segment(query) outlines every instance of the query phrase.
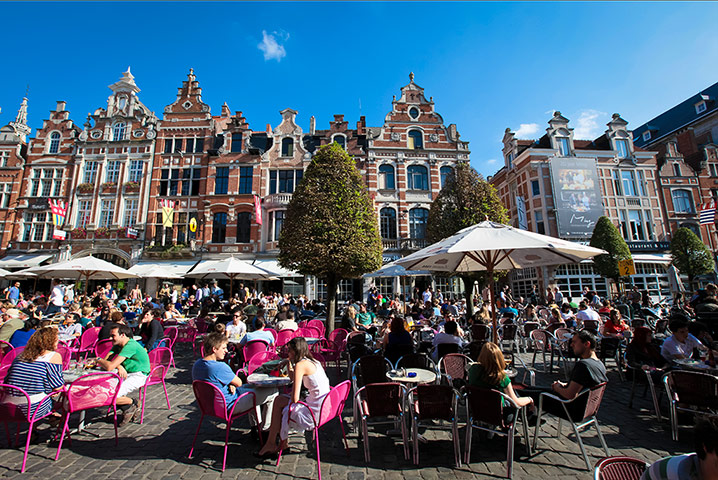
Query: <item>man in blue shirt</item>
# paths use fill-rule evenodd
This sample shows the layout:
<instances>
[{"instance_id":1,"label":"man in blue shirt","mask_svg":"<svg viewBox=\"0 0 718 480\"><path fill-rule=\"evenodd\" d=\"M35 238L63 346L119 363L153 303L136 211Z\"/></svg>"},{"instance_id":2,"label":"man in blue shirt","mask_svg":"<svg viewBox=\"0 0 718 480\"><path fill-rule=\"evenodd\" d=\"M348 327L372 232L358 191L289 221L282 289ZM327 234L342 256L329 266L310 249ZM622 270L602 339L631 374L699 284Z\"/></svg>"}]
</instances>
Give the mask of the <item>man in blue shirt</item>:
<instances>
[{"instance_id":1,"label":"man in blue shirt","mask_svg":"<svg viewBox=\"0 0 718 480\"><path fill-rule=\"evenodd\" d=\"M259 316L255 318L254 323L255 330L246 334L242 339L239 346L244 346L248 342L252 340L261 340L265 341L270 345L274 345L274 336L269 332L264 330L265 324L264 319Z\"/></svg>"},{"instance_id":2,"label":"man in blue shirt","mask_svg":"<svg viewBox=\"0 0 718 480\"><path fill-rule=\"evenodd\" d=\"M21 294L19 289L20 285L20 282L15 282L8 290L7 297L13 305L17 305L21 297Z\"/></svg>"}]
</instances>

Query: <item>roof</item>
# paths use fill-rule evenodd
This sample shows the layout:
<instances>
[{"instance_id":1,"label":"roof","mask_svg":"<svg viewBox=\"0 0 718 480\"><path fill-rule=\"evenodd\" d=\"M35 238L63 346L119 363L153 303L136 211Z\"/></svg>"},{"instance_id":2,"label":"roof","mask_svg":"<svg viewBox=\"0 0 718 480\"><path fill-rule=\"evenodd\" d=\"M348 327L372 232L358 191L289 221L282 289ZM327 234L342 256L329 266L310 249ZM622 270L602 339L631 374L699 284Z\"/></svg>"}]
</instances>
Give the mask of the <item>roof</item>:
<instances>
[{"instance_id":1,"label":"roof","mask_svg":"<svg viewBox=\"0 0 718 480\"><path fill-rule=\"evenodd\" d=\"M694 122L699 119L712 114L718 111L718 83L715 83L647 122L633 130L634 138L634 144L640 147L644 147L658 139L684 126ZM703 100L706 101L706 110L699 114L696 112L695 105ZM643 135L647 130L651 130L651 138L645 142L643 139ZM708 100L704 99L708 96Z\"/></svg>"}]
</instances>

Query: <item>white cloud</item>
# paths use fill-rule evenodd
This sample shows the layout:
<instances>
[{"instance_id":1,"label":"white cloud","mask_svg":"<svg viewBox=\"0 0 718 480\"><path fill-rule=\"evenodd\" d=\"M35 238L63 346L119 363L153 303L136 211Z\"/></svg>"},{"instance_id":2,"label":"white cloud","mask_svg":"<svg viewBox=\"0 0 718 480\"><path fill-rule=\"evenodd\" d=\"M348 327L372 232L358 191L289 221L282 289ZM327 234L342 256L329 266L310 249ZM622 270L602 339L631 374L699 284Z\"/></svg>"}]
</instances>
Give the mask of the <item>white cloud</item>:
<instances>
[{"instance_id":1,"label":"white cloud","mask_svg":"<svg viewBox=\"0 0 718 480\"><path fill-rule=\"evenodd\" d=\"M484 162L488 165L494 165L499 161L495 158L491 158L493 159L489 159Z\"/></svg>"},{"instance_id":2,"label":"white cloud","mask_svg":"<svg viewBox=\"0 0 718 480\"><path fill-rule=\"evenodd\" d=\"M599 118L607 116L606 112L602 112L592 109L589 109L580 111L574 131L574 138L577 139L593 140L602 133L603 129L599 123Z\"/></svg>"},{"instance_id":3,"label":"white cloud","mask_svg":"<svg viewBox=\"0 0 718 480\"><path fill-rule=\"evenodd\" d=\"M279 41L285 42L290 36L285 32L281 32L273 31L272 33L268 33L264 29L262 32L262 41L257 46L263 53L265 61L274 60L281 61L281 59L287 55L284 47Z\"/></svg>"},{"instance_id":4,"label":"white cloud","mask_svg":"<svg viewBox=\"0 0 718 480\"><path fill-rule=\"evenodd\" d=\"M530 138L534 135L539 131L539 125L536 123L531 123L529 124L520 124L520 128L515 132L516 137L524 139Z\"/></svg>"}]
</instances>

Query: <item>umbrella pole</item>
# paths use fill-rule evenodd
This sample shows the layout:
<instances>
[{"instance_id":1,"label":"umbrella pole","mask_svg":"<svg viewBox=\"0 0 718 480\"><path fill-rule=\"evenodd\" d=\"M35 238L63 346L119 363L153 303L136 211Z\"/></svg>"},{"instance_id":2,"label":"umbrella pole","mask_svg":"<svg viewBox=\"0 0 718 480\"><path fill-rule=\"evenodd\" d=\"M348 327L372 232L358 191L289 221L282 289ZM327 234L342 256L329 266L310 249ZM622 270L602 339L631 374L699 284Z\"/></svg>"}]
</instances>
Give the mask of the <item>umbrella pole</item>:
<instances>
[{"instance_id":1,"label":"umbrella pole","mask_svg":"<svg viewBox=\"0 0 718 480\"><path fill-rule=\"evenodd\" d=\"M234 276L230 276L230 294L229 298L233 298L233 288Z\"/></svg>"},{"instance_id":2,"label":"umbrella pole","mask_svg":"<svg viewBox=\"0 0 718 480\"><path fill-rule=\"evenodd\" d=\"M494 285L493 268L493 264L488 270L487 268L487 273L489 276L490 293L492 317L493 329L493 333L492 337L494 343L498 344L497 314L496 311L496 303Z\"/></svg>"}]
</instances>

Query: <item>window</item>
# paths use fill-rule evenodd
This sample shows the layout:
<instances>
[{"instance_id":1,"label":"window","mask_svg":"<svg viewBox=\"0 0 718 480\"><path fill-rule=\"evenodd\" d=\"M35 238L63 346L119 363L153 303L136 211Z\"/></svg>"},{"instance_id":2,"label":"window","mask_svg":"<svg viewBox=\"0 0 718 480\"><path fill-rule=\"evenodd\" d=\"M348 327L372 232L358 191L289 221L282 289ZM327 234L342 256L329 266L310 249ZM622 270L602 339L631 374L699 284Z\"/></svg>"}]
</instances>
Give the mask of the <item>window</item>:
<instances>
[{"instance_id":1,"label":"window","mask_svg":"<svg viewBox=\"0 0 718 480\"><path fill-rule=\"evenodd\" d=\"M51 216L49 212L41 212L39 213L25 213L24 218L23 241L27 242L31 241L38 242L51 240L53 229L53 225L51 220Z\"/></svg>"},{"instance_id":2,"label":"window","mask_svg":"<svg viewBox=\"0 0 718 480\"><path fill-rule=\"evenodd\" d=\"M7 208L9 207L12 188L12 183L6 183L4 184L0 184L0 208Z\"/></svg>"},{"instance_id":3,"label":"window","mask_svg":"<svg viewBox=\"0 0 718 480\"><path fill-rule=\"evenodd\" d=\"M440 180L441 188L443 188L451 175L453 174L453 169L448 166L444 166L440 168Z\"/></svg>"},{"instance_id":4,"label":"window","mask_svg":"<svg viewBox=\"0 0 718 480\"><path fill-rule=\"evenodd\" d=\"M678 152L677 143L675 142L668 142L666 145L667 156L671 158L675 158L678 157Z\"/></svg>"},{"instance_id":5,"label":"window","mask_svg":"<svg viewBox=\"0 0 718 480\"><path fill-rule=\"evenodd\" d=\"M115 141L121 141L125 139L126 125L124 122L119 122L113 125L113 130L112 140Z\"/></svg>"},{"instance_id":6,"label":"window","mask_svg":"<svg viewBox=\"0 0 718 480\"><path fill-rule=\"evenodd\" d=\"M225 243L226 233L227 213L220 212L214 214L213 219L212 243Z\"/></svg>"},{"instance_id":7,"label":"window","mask_svg":"<svg viewBox=\"0 0 718 480\"><path fill-rule=\"evenodd\" d=\"M677 189L672 191L672 196L674 209L676 213L686 213L691 214L695 213L692 196L690 191L682 189Z\"/></svg>"},{"instance_id":8,"label":"window","mask_svg":"<svg viewBox=\"0 0 718 480\"><path fill-rule=\"evenodd\" d=\"M141 183L143 174L144 166L144 161L140 160L131 160L130 165L128 181L133 182Z\"/></svg>"},{"instance_id":9,"label":"window","mask_svg":"<svg viewBox=\"0 0 718 480\"><path fill-rule=\"evenodd\" d=\"M643 241L647 239L645 235L644 230L642 219L641 211L637 210L628 210L628 218L631 235L631 239L635 241Z\"/></svg>"},{"instance_id":10,"label":"window","mask_svg":"<svg viewBox=\"0 0 718 480\"><path fill-rule=\"evenodd\" d=\"M52 132L50 136L50 142L48 150L48 153L53 154L55 154L59 152L60 143L61 137L60 133L56 132Z\"/></svg>"},{"instance_id":11,"label":"window","mask_svg":"<svg viewBox=\"0 0 718 480\"><path fill-rule=\"evenodd\" d=\"M177 243L185 243L189 240L196 238L196 231L192 232L189 228L189 224L194 217L196 222L196 215L193 213L178 213L177 218Z\"/></svg>"},{"instance_id":12,"label":"window","mask_svg":"<svg viewBox=\"0 0 718 480\"><path fill-rule=\"evenodd\" d=\"M138 214L139 201L136 197L131 199L125 199L125 204L123 224L121 224L125 227L135 227Z\"/></svg>"},{"instance_id":13,"label":"window","mask_svg":"<svg viewBox=\"0 0 718 480\"><path fill-rule=\"evenodd\" d=\"M389 207L385 207L380 210L380 225L381 237L384 239L397 239L397 217L396 210Z\"/></svg>"},{"instance_id":14,"label":"window","mask_svg":"<svg viewBox=\"0 0 718 480\"><path fill-rule=\"evenodd\" d=\"M569 138L565 137L558 137L556 138L560 155L565 157L571 155L570 142Z\"/></svg>"},{"instance_id":15,"label":"window","mask_svg":"<svg viewBox=\"0 0 718 480\"><path fill-rule=\"evenodd\" d=\"M303 170L299 169L300 170L269 170L269 194L284 193L293 193L295 186L300 182L303 177Z\"/></svg>"},{"instance_id":16,"label":"window","mask_svg":"<svg viewBox=\"0 0 718 480\"><path fill-rule=\"evenodd\" d=\"M540 194L540 185L539 180L532 180L531 183L532 192L532 196L539 196Z\"/></svg>"},{"instance_id":17,"label":"window","mask_svg":"<svg viewBox=\"0 0 718 480\"><path fill-rule=\"evenodd\" d=\"M253 174L253 166L247 167L240 167L239 189L238 194L252 194Z\"/></svg>"},{"instance_id":18,"label":"window","mask_svg":"<svg viewBox=\"0 0 718 480\"><path fill-rule=\"evenodd\" d=\"M679 177L683 176L682 175L681 172L681 168L679 163L674 163L673 166L674 176Z\"/></svg>"},{"instance_id":19,"label":"window","mask_svg":"<svg viewBox=\"0 0 718 480\"><path fill-rule=\"evenodd\" d=\"M215 188L215 194L228 194L229 167L216 167Z\"/></svg>"},{"instance_id":20,"label":"window","mask_svg":"<svg viewBox=\"0 0 718 480\"><path fill-rule=\"evenodd\" d=\"M408 145L408 149L423 149L423 136L421 131L417 130L410 130L407 137Z\"/></svg>"},{"instance_id":21,"label":"window","mask_svg":"<svg viewBox=\"0 0 718 480\"><path fill-rule=\"evenodd\" d=\"M710 177L718 177L718 164L710 163L709 166Z\"/></svg>"},{"instance_id":22,"label":"window","mask_svg":"<svg viewBox=\"0 0 718 480\"><path fill-rule=\"evenodd\" d=\"M410 239L426 239L426 228L428 220L429 210L424 208L412 208L409 212Z\"/></svg>"},{"instance_id":23,"label":"window","mask_svg":"<svg viewBox=\"0 0 718 480\"><path fill-rule=\"evenodd\" d=\"M515 155L513 151L511 152L509 152L506 157L507 161L507 165L508 169L512 169L513 167L513 162L515 158Z\"/></svg>"},{"instance_id":24,"label":"window","mask_svg":"<svg viewBox=\"0 0 718 480\"><path fill-rule=\"evenodd\" d=\"M238 153L242 152L242 133L240 132L235 132L231 134L231 152Z\"/></svg>"},{"instance_id":25,"label":"window","mask_svg":"<svg viewBox=\"0 0 718 480\"><path fill-rule=\"evenodd\" d=\"M394 167L390 165L386 164L380 165L378 170L379 174L378 183L379 183L378 188L388 190L395 190L395 182Z\"/></svg>"},{"instance_id":26,"label":"window","mask_svg":"<svg viewBox=\"0 0 718 480\"><path fill-rule=\"evenodd\" d=\"M204 151L204 138L199 138L195 139L195 147L194 152L199 153L205 152Z\"/></svg>"},{"instance_id":27,"label":"window","mask_svg":"<svg viewBox=\"0 0 718 480\"><path fill-rule=\"evenodd\" d=\"M637 170L637 180L639 192L641 196L646 196L648 195L647 191L647 187L645 177L644 171L642 170Z\"/></svg>"},{"instance_id":28,"label":"window","mask_svg":"<svg viewBox=\"0 0 718 480\"><path fill-rule=\"evenodd\" d=\"M96 180L96 176L98 167L98 162L91 161L85 162L84 169L83 179L83 183L94 184Z\"/></svg>"},{"instance_id":29,"label":"window","mask_svg":"<svg viewBox=\"0 0 718 480\"><path fill-rule=\"evenodd\" d=\"M629 150L628 141L624 139L617 139L615 140L616 148L617 152L618 150L618 157L622 159L629 158Z\"/></svg>"},{"instance_id":30,"label":"window","mask_svg":"<svg viewBox=\"0 0 718 480\"><path fill-rule=\"evenodd\" d=\"M703 101L695 105L695 109L697 114L700 114L706 111L707 107L706 108L706 103Z\"/></svg>"},{"instance_id":31,"label":"window","mask_svg":"<svg viewBox=\"0 0 718 480\"><path fill-rule=\"evenodd\" d=\"M30 191L29 196L34 197L42 196L43 197L60 196L61 192L63 169L33 169L30 181Z\"/></svg>"},{"instance_id":32,"label":"window","mask_svg":"<svg viewBox=\"0 0 718 480\"><path fill-rule=\"evenodd\" d=\"M192 153L194 150L195 139L193 138L188 138L185 145L185 152L190 153Z\"/></svg>"},{"instance_id":33,"label":"window","mask_svg":"<svg viewBox=\"0 0 718 480\"><path fill-rule=\"evenodd\" d=\"M169 186L169 190L168 194L171 196L176 196L178 193L179 182L180 174L180 170L176 169L172 169L170 172Z\"/></svg>"},{"instance_id":34,"label":"window","mask_svg":"<svg viewBox=\"0 0 718 480\"><path fill-rule=\"evenodd\" d=\"M625 171L621 171L622 184L623 188L623 194L626 196L637 196L638 194L636 187L634 174L633 171L627 171L623 170Z\"/></svg>"},{"instance_id":35,"label":"window","mask_svg":"<svg viewBox=\"0 0 718 480\"><path fill-rule=\"evenodd\" d=\"M538 211L534 211L534 218L536 226L536 233L542 234L546 234L545 228L545 224L544 224L542 212Z\"/></svg>"},{"instance_id":36,"label":"window","mask_svg":"<svg viewBox=\"0 0 718 480\"><path fill-rule=\"evenodd\" d=\"M175 138L174 141L174 148L173 153L178 153L182 152L183 144L183 140L185 139L179 138Z\"/></svg>"},{"instance_id":37,"label":"window","mask_svg":"<svg viewBox=\"0 0 718 480\"><path fill-rule=\"evenodd\" d=\"M409 115L412 119L416 120L419 116L420 113L418 108L414 107L411 107L409 110Z\"/></svg>"},{"instance_id":38,"label":"window","mask_svg":"<svg viewBox=\"0 0 718 480\"><path fill-rule=\"evenodd\" d=\"M614 195L618 196L622 195L621 183L620 172L617 170L613 170L612 173L613 182L614 186Z\"/></svg>"},{"instance_id":39,"label":"window","mask_svg":"<svg viewBox=\"0 0 718 480\"><path fill-rule=\"evenodd\" d=\"M114 199L106 199L101 201L100 217L99 220L98 227L105 227L109 228L113 223L114 209L115 202Z\"/></svg>"},{"instance_id":40,"label":"window","mask_svg":"<svg viewBox=\"0 0 718 480\"><path fill-rule=\"evenodd\" d=\"M164 144L164 154L168 154L173 152L173 139L171 138L166 138Z\"/></svg>"},{"instance_id":41,"label":"window","mask_svg":"<svg viewBox=\"0 0 718 480\"><path fill-rule=\"evenodd\" d=\"M294 147L294 142L292 138L283 138L281 144L281 156L285 157L289 157L293 156L294 152L293 153Z\"/></svg>"},{"instance_id":42,"label":"window","mask_svg":"<svg viewBox=\"0 0 718 480\"><path fill-rule=\"evenodd\" d=\"M280 210L272 212L272 221L271 226L272 224L273 231L270 236L270 241L278 241L281 233L285 216L285 211Z\"/></svg>"},{"instance_id":43,"label":"window","mask_svg":"<svg viewBox=\"0 0 718 480\"><path fill-rule=\"evenodd\" d=\"M408 184L408 190L429 190L428 176L428 172L426 167L421 165L412 165L407 168Z\"/></svg>"},{"instance_id":44,"label":"window","mask_svg":"<svg viewBox=\"0 0 718 480\"><path fill-rule=\"evenodd\" d=\"M192 168L191 171L192 171L191 180L185 180L185 182L191 182L190 195L195 196L199 195L200 191L200 182L201 168Z\"/></svg>"},{"instance_id":45,"label":"window","mask_svg":"<svg viewBox=\"0 0 718 480\"><path fill-rule=\"evenodd\" d=\"M120 161L107 161L107 167L105 181L108 183L117 183L119 179L120 169Z\"/></svg>"},{"instance_id":46,"label":"window","mask_svg":"<svg viewBox=\"0 0 718 480\"><path fill-rule=\"evenodd\" d=\"M346 138L342 135L335 135L333 139L333 141L339 145L342 149L346 150Z\"/></svg>"},{"instance_id":47,"label":"window","mask_svg":"<svg viewBox=\"0 0 718 480\"><path fill-rule=\"evenodd\" d=\"M237 217L237 234L236 243L250 243L251 223L251 218L252 214L248 212L240 212Z\"/></svg>"},{"instance_id":48,"label":"window","mask_svg":"<svg viewBox=\"0 0 718 480\"><path fill-rule=\"evenodd\" d=\"M651 139L651 135L650 131L646 130L642 135L642 137L643 141L647 141Z\"/></svg>"},{"instance_id":49,"label":"window","mask_svg":"<svg viewBox=\"0 0 718 480\"><path fill-rule=\"evenodd\" d=\"M78 212L76 222L76 227L86 227L90 221L91 217L91 212L92 202L89 200L80 200L78 203Z\"/></svg>"},{"instance_id":50,"label":"window","mask_svg":"<svg viewBox=\"0 0 718 480\"><path fill-rule=\"evenodd\" d=\"M649 240L655 240L655 236L654 233L652 220L650 210L645 210L643 213L645 218L646 234L646 239Z\"/></svg>"}]
</instances>

